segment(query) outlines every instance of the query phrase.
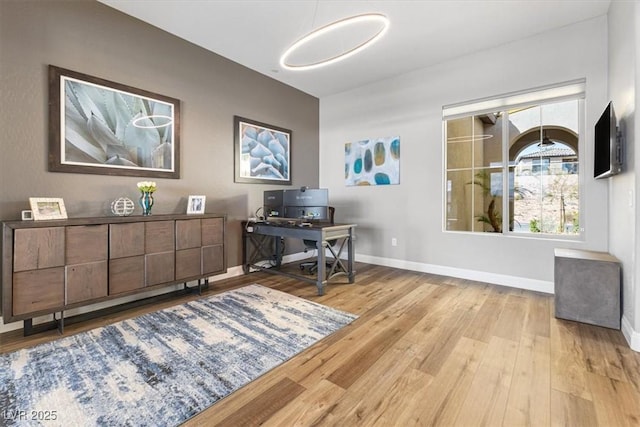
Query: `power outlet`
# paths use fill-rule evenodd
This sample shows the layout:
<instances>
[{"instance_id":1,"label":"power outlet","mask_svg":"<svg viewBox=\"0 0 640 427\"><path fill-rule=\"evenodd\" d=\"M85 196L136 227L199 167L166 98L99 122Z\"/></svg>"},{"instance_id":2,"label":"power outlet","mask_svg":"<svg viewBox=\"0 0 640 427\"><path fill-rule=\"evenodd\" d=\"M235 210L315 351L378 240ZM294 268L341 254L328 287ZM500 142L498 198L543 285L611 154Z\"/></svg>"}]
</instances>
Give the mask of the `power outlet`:
<instances>
[{"instance_id":1,"label":"power outlet","mask_svg":"<svg viewBox=\"0 0 640 427\"><path fill-rule=\"evenodd\" d=\"M395 237L391 239L391 246L396 247L397 245L397 240Z\"/></svg>"}]
</instances>

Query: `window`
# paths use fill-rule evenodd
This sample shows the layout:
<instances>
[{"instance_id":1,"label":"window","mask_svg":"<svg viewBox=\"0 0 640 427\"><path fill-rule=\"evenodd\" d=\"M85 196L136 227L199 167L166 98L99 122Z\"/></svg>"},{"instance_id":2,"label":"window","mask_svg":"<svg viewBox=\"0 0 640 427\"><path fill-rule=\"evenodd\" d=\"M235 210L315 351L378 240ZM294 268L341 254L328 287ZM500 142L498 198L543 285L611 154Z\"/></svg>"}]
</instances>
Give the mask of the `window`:
<instances>
[{"instance_id":1,"label":"window","mask_svg":"<svg viewBox=\"0 0 640 427\"><path fill-rule=\"evenodd\" d=\"M443 108L444 127L445 133L445 230L454 231L565 235L578 235L580 218L579 141L581 136L584 86L584 82L574 82L567 85Z\"/></svg>"}]
</instances>

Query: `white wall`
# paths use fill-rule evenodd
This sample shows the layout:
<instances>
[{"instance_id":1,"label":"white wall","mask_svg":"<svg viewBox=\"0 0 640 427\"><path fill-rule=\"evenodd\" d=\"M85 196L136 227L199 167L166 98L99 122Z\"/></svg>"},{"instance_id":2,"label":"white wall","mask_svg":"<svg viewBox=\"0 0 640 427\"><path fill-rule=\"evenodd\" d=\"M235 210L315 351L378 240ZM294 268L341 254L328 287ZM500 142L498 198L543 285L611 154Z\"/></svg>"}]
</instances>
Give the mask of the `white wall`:
<instances>
[{"instance_id":1,"label":"white wall","mask_svg":"<svg viewBox=\"0 0 640 427\"><path fill-rule=\"evenodd\" d=\"M632 339L627 338L630 342L634 350L640 351L640 293L637 282L633 281L633 285L635 294L635 306L632 310L635 319L633 329L630 333ZM640 5L635 2L635 10L633 23L635 32L635 88L640 87L640 30L639 26L640 20ZM640 98L636 92L635 96L636 100L635 117L633 135L633 140L630 139L629 145L636 146L636 136L635 123L640 123ZM640 241L634 234L636 247L634 254L634 278L640 274L640 264L636 262L635 256L640 250ZM634 149L634 166L637 161L635 158L640 157L640 150ZM640 218L636 213L635 220L636 226L635 231L640 230L638 223ZM634 205L637 213L637 193L634 191L635 200ZM640 177L636 173L636 189Z\"/></svg>"},{"instance_id":2,"label":"white wall","mask_svg":"<svg viewBox=\"0 0 640 427\"><path fill-rule=\"evenodd\" d=\"M569 247L602 251L608 251L608 216L607 211L608 183L591 179L593 160L593 125L608 102L607 91L607 18L604 16L464 57L425 69L329 97L320 100L320 185L329 188L331 201L336 207L336 221L357 223L356 255L359 260L445 274L549 292L553 291L553 256L555 247ZM572 80L586 77L587 90L586 109L586 131L583 136L581 173L585 183L583 197L583 241L572 242L480 233L476 234L443 232L443 155L441 110L444 105ZM401 184L394 186L370 187L346 187L344 183L344 143L363 139L397 135L401 136ZM391 237L397 238L398 247L391 247Z\"/></svg>"},{"instance_id":3,"label":"white wall","mask_svg":"<svg viewBox=\"0 0 640 427\"><path fill-rule=\"evenodd\" d=\"M637 288L637 276L639 268L635 260L640 242L637 238L638 224L636 186L638 178L635 168L640 151L635 149L635 124L638 113L636 89L639 70L637 64L639 47L637 25L640 8L636 2L612 2L608 13L609 75L609 92L618 120L618 124L624 136L626 150L624 172L610 179L610 199L609 203L610 217L610 252L623 262L623 332L632 345L640 350L640 338L637 331L640 331L640 293Z\"/></svg>"}]
</instances>

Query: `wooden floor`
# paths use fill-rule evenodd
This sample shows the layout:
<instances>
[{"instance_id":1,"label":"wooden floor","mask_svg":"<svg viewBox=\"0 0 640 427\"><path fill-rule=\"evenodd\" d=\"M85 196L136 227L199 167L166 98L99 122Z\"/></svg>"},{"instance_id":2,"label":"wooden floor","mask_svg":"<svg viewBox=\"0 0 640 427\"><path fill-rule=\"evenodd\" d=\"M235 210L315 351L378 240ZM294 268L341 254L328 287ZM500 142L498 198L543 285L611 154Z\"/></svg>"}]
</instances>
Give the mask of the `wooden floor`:
<instances>
[{"instance_id":1,"label":"wooden floor","mask_svg":"<svg viewBox=\"0 0 640 427\"><path fill-rule=\"evenodd\" d=\"M358 263L356 284L331 284L324 296L317 296L313 285L291 279L259 273L212 283L207 295L253 283L258 283L359 315L359 319L188 421L187 426L313 425L444 426L640 426L640 353L632 352L619 331L554 319L552 296L470 281ZM188 296L67 327L68 334L183 302L197 296ZM28 339L11 332L0 337L3 352L58 338L53 330Z\"/></svg>"}]
</instances>

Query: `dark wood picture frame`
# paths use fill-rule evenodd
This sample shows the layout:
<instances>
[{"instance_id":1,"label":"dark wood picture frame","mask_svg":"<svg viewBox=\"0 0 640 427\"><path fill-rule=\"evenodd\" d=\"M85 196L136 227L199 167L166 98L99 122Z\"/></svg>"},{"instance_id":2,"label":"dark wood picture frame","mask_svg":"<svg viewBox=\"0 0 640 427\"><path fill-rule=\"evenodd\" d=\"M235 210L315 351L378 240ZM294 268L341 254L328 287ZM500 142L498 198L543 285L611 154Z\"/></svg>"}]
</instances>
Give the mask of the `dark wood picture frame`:
<instances>
[{"instance_id":1,"label":"dark wood picture frame","mask_svg":"<svg viewBox=\"0 0 640 427\"><path fill-rule=\"evenodd\" d=\"M55 66L49 65L48 79L49 83L49 150L48 163L50 172L62 172L179 179L180 175L180 100Z\"/></svg>"},{"instance_id":2,"label":"dark wood picture frame","mask_svg":"<svg viewBox=\"0 0 640 427\"><path fill-rule=\"evenodd\" d=\"M234 115L234 183L249 183L291 185L291 150L292 134L291 130L240 117Z\"/></svg>"}]
</instances>

